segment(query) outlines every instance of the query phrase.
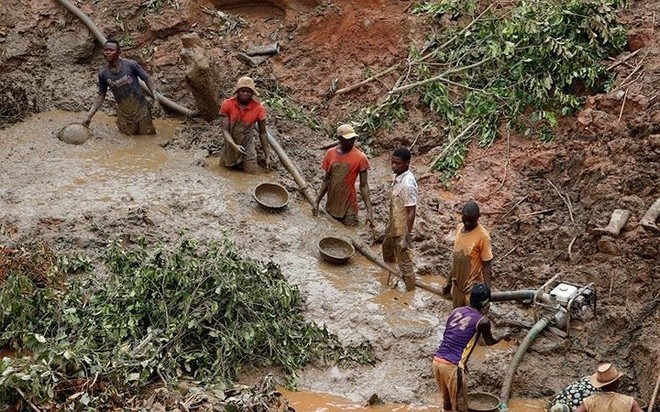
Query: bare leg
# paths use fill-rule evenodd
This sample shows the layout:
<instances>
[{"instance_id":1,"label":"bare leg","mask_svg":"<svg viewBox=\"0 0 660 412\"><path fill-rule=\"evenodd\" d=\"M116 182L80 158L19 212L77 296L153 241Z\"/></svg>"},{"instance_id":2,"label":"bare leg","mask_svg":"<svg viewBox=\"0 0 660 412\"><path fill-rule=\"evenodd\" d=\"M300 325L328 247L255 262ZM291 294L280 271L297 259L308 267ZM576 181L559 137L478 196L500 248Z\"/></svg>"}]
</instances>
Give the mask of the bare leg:
<instances>
[{"instance_id":1,"label":"bare leg","mask_svg":"<svg viewBox=\"0 0 660 412\"><path fill-rule=\"evenodd\" d=\"M639 223L646 229L657 232L660 232L660 228L655 223L658 218L660 214L660 198L658 198L650 208L646 212Z\"/></svg>"},{"instance_id":2,"label":"bare leg","mask_svg":"<svg viewBox=\"0 0 660 412\"><path fill-rule=\"evenodd\" d=\"M618 236L621 230L627 222L630 216L630 212L627 210L619 209L615 209L612 214L609 224L605 227L596 228L593 230L595 233L606 234L610 234L616 236Z\"/></svg>"}]
</instances>

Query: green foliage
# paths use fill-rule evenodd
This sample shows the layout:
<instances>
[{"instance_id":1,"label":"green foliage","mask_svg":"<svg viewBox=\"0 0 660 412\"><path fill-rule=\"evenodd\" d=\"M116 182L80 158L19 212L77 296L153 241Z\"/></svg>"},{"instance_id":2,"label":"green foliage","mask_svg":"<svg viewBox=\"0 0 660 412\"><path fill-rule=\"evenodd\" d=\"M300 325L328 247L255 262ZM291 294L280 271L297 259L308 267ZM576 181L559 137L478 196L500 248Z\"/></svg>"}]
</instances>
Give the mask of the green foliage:
<instances>
[{"instance_id":1,"label":"green foliage","mask_svg":"<svg viewBox=\"0 0 660 412\"><path fill-rule=\"evenodd\" d=\"M452 176L463 164L467 155L468 150L465 142L458 142L453 145L447 152L434 166L436 169L444 172L443 178L446 179Z\"/></svg>"},{"instance_id":2,"label":"green foliage","mask_svg":"<svg viewBox=\"0 0 660 412\"><path fill-rule=\"evenodd\" d=\"M288 93L279 83L270 82L266 84L266 88L263 92L262 102L270 110L270 114L280 119L286 119L301 123L313 130L321 130L320 122L314 117L314 108L308 112L304 107L293 102Z\"/></svg>"},{"instance_id":3,"label":"green foliage","mask_svg":"<svg viewBox=\"0 0 660 412\"><path fill-rule=\"evenodd\" d=\"M407 114L401 96L389 96L383 103L371 105L360 110L355 119L350 120L360 135L360 142L361 146L367 153L371 153L371 147L377 131L382 130L391 131L397 122L404 120Z\"/></svg>"},{"instance_id":4,"label":"green foliage","mask_svg":"<svg viewBox=\"0 0 660 412\"><path fill-rule=\"evenodd\" d=\"M142 4L145 8L145 14L154 14L159 12L167 5L175 9L175 10L179 10L180 6L178 0L145 0Z\"/></svg>"},{"instance_id":5,"label":"green foliage","mask_svg":"<svg viewBox=\"0 0 660 412\"><path fill-rule=\"evenodd\" d=\"M263 263L241 256L232 242L226 238L221 242L198 243L190 239L184 239L170 250L163 244L150 245L141 238L129 247L115 241L107 249L102 264L109 272L107 277L77 275L63 283L61 288L37 287L26 274L15 271L9 274L0 292L0 328L4 331L0 337L0 346L10 346L27 352L31 356L7 358L0 363L0 401L14 395L18 387L35 403L51 402L60 403L73 394L66 386L78 379L87 385L94 380L126 398L139 392L155 378L173 382L185 376L197 381L231 383L242 367L280 366L293 380L296 370L314 360L369 363L374 361L370 345L344 346L323 327L307 322L303 315L303 301L299 290L285 281L279 268L273 262ZM73 402L77 408L95 410L110 403L108 392L97 393L83 390ZM91 265L85 258L61 259L54 272L88 269Z\"/></svg>"},{"instance_id":6,"label":"green foliage","mask_svg":"<svg viewBox=\"0 0 660 412\"><path fill-rule=\"evenodd\" d=\"M448 1L436 2L438 3L426 1L413 6L412 13L417 14L427 14L435 18L440 17L445 14L455 15L462 14L471 14L475 12L477 7L475 0L446 0Z\"/></svg>"},{"instance_id":7,"label":"green foliage","mask_svg":"<svg viewBox=\"0 0 660 412\"><path fill-rule=\"evenodd\" d=\"M571 115L583 105L585 93L606 91L613 85L613 77L600 63L605 57L622 49L626 42L626 31L617 21L616 11L627 4L625 0L525 0L517 3L501 17L489 9L466 30L460 27L440 30L427 41L427 47L422 51L412 46L409 54L414 74L409 81L418 81L437 76L437 67L444 68L439 72L449 72L445 78L417 87L422 101L446 123L446 129L456 136L469 124L476 120L480 124L475 133L480 145L488 145L496 138L498 125L502 120L525 125L545 141L552 140L552 129L558 122L558 115ZM424 2L414 7L412 12L428 14L434 18L447 14L455 16L461 13L473 14L475 3L456 0L446 0L435 3ZM461 143L435 166L440 170L453 171L464 156Z\"/></svg>"}]
</instances>

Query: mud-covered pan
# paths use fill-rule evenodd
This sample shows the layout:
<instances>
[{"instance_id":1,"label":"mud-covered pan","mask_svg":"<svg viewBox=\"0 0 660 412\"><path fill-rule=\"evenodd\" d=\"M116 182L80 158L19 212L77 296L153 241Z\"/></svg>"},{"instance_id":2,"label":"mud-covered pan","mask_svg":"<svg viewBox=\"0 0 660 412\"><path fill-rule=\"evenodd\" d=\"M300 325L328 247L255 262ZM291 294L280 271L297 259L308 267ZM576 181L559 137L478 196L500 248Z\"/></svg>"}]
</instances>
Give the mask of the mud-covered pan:
<instances>
[{"instance_id":1,"label":"mud-covered pan","mask_svg":"<svg viewBox=\"0 0 660 412\"><path fill-rule=\"evenodd\" d=\"M284 209L288 205L289 197L289 192L282 186L275 183L260 183L254 190L253 197L259 205L267 210L276 211Z\"/></svg>"},{"instance_id":2,"label":"mud-covered pan","mask_svg":"<svg viewBox=\"0 0 660 412\"><path fill-rule=\"evenodd\" d=\"M89 140L92 135L90 129L86 126L80 123L70 123L62 128L57 134L58 139L66 143L78 145L82 144Z\"/></svg>"},{"instance_id":3,"label":"mud-covered pan","mask_svg":"<svg viewBox=\"0 0 660 412\"><path fill-rule=\"evenodd\" d=\"M468 393L468 412L494 412L499 410L500 399L496 396L488 393L480 392Z\"/></svg>"},{"instance_id":4,"label":"mud-covered pan","mask_svg":"<svg viewBox=\"0 0 660 412\"><path fill-rule=\"evenodd\" d=\"M321 258L326 261L337 264L342 264L347 262L355 253L355 249L351 242L340 238L332 237L325 237L318 241L318 248Z\"/></svg>"}]
</instances>

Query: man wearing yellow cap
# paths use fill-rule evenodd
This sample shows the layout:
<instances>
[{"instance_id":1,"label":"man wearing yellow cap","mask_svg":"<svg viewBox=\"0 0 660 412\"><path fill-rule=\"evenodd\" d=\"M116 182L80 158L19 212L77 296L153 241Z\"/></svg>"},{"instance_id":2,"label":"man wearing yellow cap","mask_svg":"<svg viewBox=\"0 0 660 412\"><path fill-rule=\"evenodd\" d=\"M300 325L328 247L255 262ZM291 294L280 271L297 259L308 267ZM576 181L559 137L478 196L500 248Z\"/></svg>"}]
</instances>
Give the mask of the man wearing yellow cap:
<instances>
[{"instance_id":1,"label":"man wearing yellow cap","mask_svg":"<svg viewBox=\"0 0 660 412\"><path fill-rule=\"evenodd\" d=\"M325 172L324 179L313 209L313 214L317 215L320 203L327 192L326 211L333 217L348 226L354 226L358 224L358 205L355 185L358 175L360 180L360 193L367 209L367 219L370 226L374 226L373 214L367 172L370 166L367 156L360 150L354 147L355 141L358 135L350 124L343 124L337 128L337 137L340 145L328 149L322 163L322 168Z\"/></svg>"},{"instance_id":2,"label":"man wearing yellow cap","mask_svg":"<svg viewBox=\"0 0 660 412\"><path fill-rule=\"evenodd\" d=\"M255 174L258 170L256 148L254 133L254 123L258 124L259 136L265 157L266 169L270 168L269 146L266 134L266 121L267 113L265 107L252 97L258 96L254 81L249 77L240 77L234 89L234 96L223 101L220 109L221 127L225 143L221 152L221 164L227 167L240 167L246 172Z\"/></svg>"},{"instance_id":3,"label":"man wearing yellow cap","mask_svg":"<svg viewBox=\"0 0 660 412\"><path fill-rule=\"evenodd\" d=\"M637 401L633 398L616 392L620 384L620 379L624 374L618 371L614 365L610 363L605 363L598 366L597 372L592 375L590 380L593 387L601 390L584 399L582 403L576 410L576 412L643 412Z\"/></svg>"}]
</instances>

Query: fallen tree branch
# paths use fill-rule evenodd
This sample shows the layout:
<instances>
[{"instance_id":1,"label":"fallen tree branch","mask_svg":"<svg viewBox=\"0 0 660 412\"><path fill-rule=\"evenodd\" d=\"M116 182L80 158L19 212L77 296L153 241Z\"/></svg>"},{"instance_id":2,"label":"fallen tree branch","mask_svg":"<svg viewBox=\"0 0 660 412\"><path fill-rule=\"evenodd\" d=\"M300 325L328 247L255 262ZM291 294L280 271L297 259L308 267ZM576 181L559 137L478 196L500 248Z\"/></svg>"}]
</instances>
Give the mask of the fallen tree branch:
<instances>
[{"instance_id":1,"label":"fallen tree branch","mask_svg":"<svg viewBox=\"0 0 660 412\"><path fill-rule=\"evenodd\" d=\"M392 72L400 67L401 63L397 63L397 64L393 66L366 79L352 85L335 91L335 95L346 93L356 89L366 84L383 76Z\"/></svg>"},{"instance_id":2,"label":"fallen tree branch","mask_svg":"<svg viewBox=\"0 0 660 412\"><path fill-rule=\"evenodd\" d=\"M621 121L622 115L624 110L627 97L627 96L629 89L627 88L624 94L622 103L619 114L618 119L618 121Z\"/></svg>"},{"instance_id":3,"label":"fallen tree branch","mask_svg":"<svg viewBox=\"0 0 660 412\"><path fill-rule=\"evenodd\" d=\"M347 87L338 90L333 94L337 95L349 92L394 71L403 64L400 62L366 79ZM493 4L490 4L486 9L453 37L437 48L441 49L445 48L476 23L486 12L492 8ZM418 59L412 61L408 61L409 68L413 64L424 61L433 55L433 51Z\"/></svg>"},{"instance_id":4,"label":"fallen tree branch","mask_svg":"<svg viewBox=\"0 0 660 412\"><path fill-rule=\"evenodd\" d=\"M550 209L546 209L538 211L532 212L522 215L521 216L517 218L516 222L524 220L525 218L548 213L553 212L556 210L553 208L548 208Z\"/></svg>"},{"instance_id":5,"label":"fallen tree branch","mask_svg":"<svg viewBox=\"0 0 660 412\"><path fill-rule=\"evenodd\" d=\"M660 370L658 373L658 377L656 383L652 396L648 405L648 409L647 412L652 412L654 408L655 403L659 388L660 388Z\"/></svg>"},{"instance_id":6,"label":"fallen tree branch","mask_svg":"<svg viewBox=\"0 0 660 412\"><path fill-rule=\"evenodd\" d=\"M479 120L475 120L469 125L457 136L452 140L450 142L443 150L438 156L436 156L430 164L427 173L428 173L432 170L435 164L445 156L448 151L453 145L467 134L473 127L477 125L478 121Z\"/></svg>"},{"instance_id":7,"label":"fallen tree branch","mask_svg":"<svg viewBox=\"0 0 660 412\"><path fill-rule=\"evenodd\" d=\"M479 20L480 20L483 15L492 8L495 3L491 3L486 9L475 18L466 26L462 29L455 35L444 43L435 49L444 49L468 30ZM431 52L417 60L419 61L425 61L434 54Z\"/></svg>"},{"instance_id":8,"label":"fallen tree branch","mask_svg":"<svg viewBox=\"0 0 660 412\"><path fill-rule=\"evenodd\" d=\"M431 128L432 124L433 123L427 123L422 129L416 136L415 138L409 147L409 149L413 149L412 148L416 143L419 137L425 133L425 132Z\"/></svg>"},{"instance_id":9,"label":"fallen tree branch","mask_svg":"<svg viewBox=\"0 0 660 412\"><path fill-rule=\"evenodd\" d=\"M503 255L497 258L497 260L499 260L503 259L515 251L518 247L518 245L515 245L513 248Z\"/></svg>"},{"instance_id":10,"label":"fallen tree branch","mask_svg":"<svg viewBox=\"0 0 660 412\"><path fill-rule=\"evenodd\" d=\"M607 68L608 71L622 64L639 53L642 49L639 49L621 59L611 65Z\"/></svg>"},{"instance_id":11,"label":"fallen tree branch","mask_svg":"<svg viewBox=\"0 0 660 412\"><path fill-rule=\"evenodd\" d=\"M568 256L570 262L572 259L572 247L574 243L577 238L577 236L575 236L571 241L568 246Z\"/></svg>"},{"instance_id":12,"label":"fallen tree branch","mask_svg":"<svg viewBox=\"0 0 660 412\"><path fill-rule=\"evenodd\" d=\"M504 218L510 214L513 210L525 200L528 198L529 194L527 194L512 206L502 217L503 218Z\"/></svg>"},{"instance_id":13,"label":"fallen tree branch","mask_svg":"<svg viewBox=\"0 0 660 412\"><path fill-rule=\"evenodd\" d=\"M439 75L403 86L394 88L389 92L390 95L398 93L405 91L430 83L441 80L446 81L445 76L467 70L472 68L477 67L488 62L492 60L492 57L489 57L480 61L469 65L451 69L448 70Z\"/></svg>"},{"instance_id":14,"label":"fallen tree branch","mask_svg":"<svg viewBox=\"0 0 660 412\"><path fill-rule=\"evenodd\" d=\"M648 50L647 53L643 56L630 74L616 87L611 91L611 93L616 91L624 86L629 79L638 71L640 70L644 61L650 52Z\"/></svg>"},{"instance_id":15,"label":"fallen tree branch","mask_svg":"<svg viewBox=\"0 0 660 412\"><path fill-rule=\"evenodd\" d=\"M575 222L574 221L572 210L572 207L570 203L570 199L568 199L568 195L563 195L553 183L553 182L548 179L546 179L550 184L566 206L567 206L569 212L569 216L571 220L571 222Z\"/></svg>"},{"instance_id":16,"label":"fallen tree branch","mask_svg":"<svg viewBox=\"0 0 660 412\"><path fill-rule=\"evenodd\" d=\"M23 391L18 387L15 388L19 394L25 401L30 407L30 408L36 412L41 412L41 410L27 398Z\"/></svg>"}]
</instances>

